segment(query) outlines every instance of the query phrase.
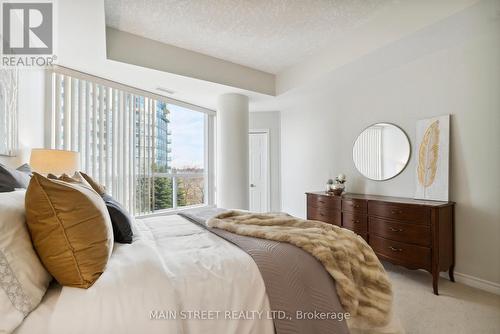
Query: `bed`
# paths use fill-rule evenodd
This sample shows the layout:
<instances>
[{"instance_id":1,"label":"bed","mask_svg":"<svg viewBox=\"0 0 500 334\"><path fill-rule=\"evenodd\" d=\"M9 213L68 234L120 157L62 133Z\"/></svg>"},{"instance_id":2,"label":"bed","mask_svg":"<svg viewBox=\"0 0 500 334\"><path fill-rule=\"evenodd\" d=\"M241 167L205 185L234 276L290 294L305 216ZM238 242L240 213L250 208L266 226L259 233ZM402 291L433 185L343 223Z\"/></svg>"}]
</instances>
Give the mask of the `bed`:
<instances>
[{"instance_id":1,"label":"bed","mask_svg":"<svg viewBox=\"0 0 500 334\"><path fill-rule=\"evenodd\" d=\"M65 287L52 283L39 306L29 314L14 333L21 334L31 334L35 328L39 334L96 333L152 333L238 333L271 334L275 331L269 299L261 273L252 257L232 243L178 215L167 215L134 220L134 241L130 244L116 244L106 270L93 286L88 289ZM376 330L360 331L351 329L351 333L403 333L402 328L396 318L389 325ZM300 332L290 328L291 333Z\"/></svg>"},{"instance_id":2,"label":"bed","mask_svg":"<svg viewBox=\"0 0 500 334\"><path fill-rule=\"evenodd\" d=\"M136 220L133 244L116 244L106 270L95 284L88 290L61 286L52 284L38 307L29 314L15 333L20 334L32 334L35 329L39 334L96 333L193 333L245 333L268 334L274 333L273 321L265 315L270 309L263 280L255 263L251 257L234 245L177 215L170 215ZM233 311L229 314L210 312L218 310Z\"/></svg>"}]
</instances>

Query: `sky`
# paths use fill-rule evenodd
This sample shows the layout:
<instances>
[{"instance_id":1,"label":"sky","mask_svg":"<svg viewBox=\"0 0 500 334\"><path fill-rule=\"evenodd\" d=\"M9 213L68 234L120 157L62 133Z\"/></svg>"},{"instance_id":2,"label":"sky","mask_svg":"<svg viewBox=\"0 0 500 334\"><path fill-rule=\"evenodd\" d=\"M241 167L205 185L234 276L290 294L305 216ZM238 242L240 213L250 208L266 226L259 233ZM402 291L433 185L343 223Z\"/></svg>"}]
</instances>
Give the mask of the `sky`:
<instances>
[{"instance_id":1,"label":"sky","mask_svg":"<svg viewBox=\"0 0 500 334\"><path fill-rule=\"evenodd\" d=\"M204 113L193 111L176 105L168 104L167 108L170 112L170 122L169 126L172 132L171 141L172 139L172 167L176 168L189 167L196 167L203 168L204 162Z\"/></svg>"}]
</instances>

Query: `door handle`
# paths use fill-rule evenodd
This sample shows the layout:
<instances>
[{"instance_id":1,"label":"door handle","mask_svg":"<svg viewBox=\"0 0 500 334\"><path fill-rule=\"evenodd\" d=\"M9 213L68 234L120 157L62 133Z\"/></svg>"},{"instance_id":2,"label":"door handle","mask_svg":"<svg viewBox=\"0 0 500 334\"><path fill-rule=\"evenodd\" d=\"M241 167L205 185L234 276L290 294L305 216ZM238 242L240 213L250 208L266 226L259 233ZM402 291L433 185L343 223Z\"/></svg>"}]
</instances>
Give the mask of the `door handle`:
<instances>
[{"instance_id":1,"label":"door handle","mask_svg":"<svg viewBox=\"0 0 500 334\"><path fill-rule=\"evenodd\" d=\"M255 184L250 184L250 187L254 188L255 186L256 188Z\"/></svg>"}]
</instances>

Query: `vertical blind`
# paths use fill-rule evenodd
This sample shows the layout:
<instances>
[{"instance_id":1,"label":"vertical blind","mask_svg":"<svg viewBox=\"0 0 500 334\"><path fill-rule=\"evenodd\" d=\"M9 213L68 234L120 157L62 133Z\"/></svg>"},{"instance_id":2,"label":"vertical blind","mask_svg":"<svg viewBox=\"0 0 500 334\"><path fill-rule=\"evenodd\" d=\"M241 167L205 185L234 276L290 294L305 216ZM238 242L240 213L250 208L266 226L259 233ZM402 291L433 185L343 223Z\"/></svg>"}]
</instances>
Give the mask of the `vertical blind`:
<instances>
[{"instance_id":1,"label":"vertical blind","mask_svg":"<svg viewBox=\"0 0 500 334\"><path fill-rule=\"evenodd\" d=\"M155 155L155 124L157 100L147 96L139 95L91 81L55 72L52 74L52 100L54 105L50 117L51 126L50 147L56 149L72 150L80 152L81 169L105 186L108 192L126 207L132 214L144 214L151 211L151 203L154 199L154 194L151 190L152 184L152 167Z\"/></svg>"}]
</instances>

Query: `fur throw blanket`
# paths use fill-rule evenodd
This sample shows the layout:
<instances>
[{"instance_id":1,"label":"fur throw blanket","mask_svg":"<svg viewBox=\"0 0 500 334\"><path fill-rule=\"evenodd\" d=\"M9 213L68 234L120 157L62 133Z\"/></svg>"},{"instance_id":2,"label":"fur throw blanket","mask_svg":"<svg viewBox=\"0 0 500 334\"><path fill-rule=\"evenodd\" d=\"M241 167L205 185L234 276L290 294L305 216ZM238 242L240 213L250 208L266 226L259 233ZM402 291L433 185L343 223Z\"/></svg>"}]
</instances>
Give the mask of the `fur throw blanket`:
<instances>
[{"instance_id":1,"label":"fur throw blanket","mask_svg":"<svg viewBox=\"0 0 500 334\"><path fill-rule=\"evenodd\" d=\"M369 245L360 237L349 230L333 225L316 221L299 219L283 213L273 213L259 214L237 211L227 211L212 218L207 222L208 226L225 230L236 234L290 243L309 253L322 263L325 268L335 281L338 295L341 303L346 311L350 313L353 323L375 326L383 326L390 322L392 302L392 290L390 281L382 265Z\"/></svg>"}]
</instances>

